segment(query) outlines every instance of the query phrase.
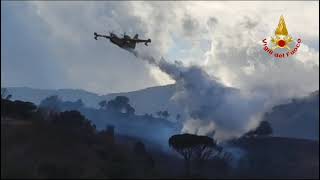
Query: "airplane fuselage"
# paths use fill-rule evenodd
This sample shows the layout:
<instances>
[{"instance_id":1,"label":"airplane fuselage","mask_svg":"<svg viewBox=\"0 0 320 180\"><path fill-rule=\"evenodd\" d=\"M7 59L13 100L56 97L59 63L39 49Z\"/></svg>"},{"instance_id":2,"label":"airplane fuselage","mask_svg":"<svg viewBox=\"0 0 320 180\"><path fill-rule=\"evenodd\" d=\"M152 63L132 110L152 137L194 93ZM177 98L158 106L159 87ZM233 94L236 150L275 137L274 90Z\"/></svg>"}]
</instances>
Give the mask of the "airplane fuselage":
<instances>
[{"instance_id":1,"label":"airplane fuselage","mask_svg":"<svg viewBox=\"0 0 320 180\"><path fill-rule=\"evenodd\" d=\"M129 40L127 40L124 38L120 38L116 36L112 36L114 37L110 37L110 41L115 44L122 48L129 48L134 49L136 45L136 43Z\"/></svg>"}]
</instances>

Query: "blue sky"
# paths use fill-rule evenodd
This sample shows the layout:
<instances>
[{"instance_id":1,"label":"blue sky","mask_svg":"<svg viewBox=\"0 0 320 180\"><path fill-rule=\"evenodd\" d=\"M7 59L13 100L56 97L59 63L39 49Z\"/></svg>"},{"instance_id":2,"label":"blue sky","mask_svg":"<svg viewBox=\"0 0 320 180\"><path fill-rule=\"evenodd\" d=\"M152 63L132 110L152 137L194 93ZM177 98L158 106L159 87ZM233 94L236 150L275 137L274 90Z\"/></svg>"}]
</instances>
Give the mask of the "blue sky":
<instances>
[{"instance_id":1,"label":"blue sky","mask_svg":"<svg viewBox=\"0 0 320 180\"><path fill-rule=\"evenodd\" d=\"M54 88L58 83L58 79L63 80L61 72L57 73L58 69L50 50L50 44L45 39L48 34L48 30L38 17L27 12L27 6L24 4L18 4L13 6L2 2L2 10L1 21L2 25L1 42L2 46L1 69L2 83L7 84L10 86L22 86L41 87L38 85L49 88ZM21 17L22 13L26 19L32 19L32 26L30 26L30 22L26 21ZM57 75L53 79L52 75L53 73Z\"/></svg>"}]
</instances>

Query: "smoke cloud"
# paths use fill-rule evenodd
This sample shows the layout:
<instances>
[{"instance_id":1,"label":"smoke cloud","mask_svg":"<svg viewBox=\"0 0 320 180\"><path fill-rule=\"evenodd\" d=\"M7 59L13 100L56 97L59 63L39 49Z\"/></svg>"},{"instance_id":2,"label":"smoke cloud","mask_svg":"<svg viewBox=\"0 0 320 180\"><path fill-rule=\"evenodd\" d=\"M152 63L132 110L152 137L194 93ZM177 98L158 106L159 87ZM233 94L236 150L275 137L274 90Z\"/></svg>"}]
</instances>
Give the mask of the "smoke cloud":
<instances>
[{"instance_id":1,"label":"smoke cloud","mask_svg":"<svg viewBox=\"0 0 320 180\"><path fill-rule=\"evenodd\" d=\"M183 121L184 125L182 131L195 134L208 135L215 131L215 137L219 140L224 140L233 137L239 136L251 128L259 118L259 113L263 111L265 99L261 96L247 95L234 88L227 87L220 82L218 78L209 75L202 67L194 65L190 66L185 66L182 62L178 61L172 63L160 57L160 60L156 60L153 56L133 50L127 49L129 52L133 53L136 57L145 61L157 67L176 81L176 91L172 98L173 100L177 102L183 107L185 116Z\"/></svg>"}]
</instances>

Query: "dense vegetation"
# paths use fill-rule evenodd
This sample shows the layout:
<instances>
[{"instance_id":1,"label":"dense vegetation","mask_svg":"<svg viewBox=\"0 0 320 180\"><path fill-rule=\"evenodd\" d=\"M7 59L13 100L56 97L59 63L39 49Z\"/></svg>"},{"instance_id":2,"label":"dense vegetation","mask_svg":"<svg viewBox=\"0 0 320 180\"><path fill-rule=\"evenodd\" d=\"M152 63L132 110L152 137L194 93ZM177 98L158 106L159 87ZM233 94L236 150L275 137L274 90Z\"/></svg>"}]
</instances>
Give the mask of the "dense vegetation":
<instances>
[{"instance_id":1,"label":"dense vegetation","mask_svg":"<svg viewBox=\"0 0 320 180\"><path fill-rule=\"evenodd\" d=\"M2 147L1 152L1 174L2 178L19 178L23 177L36 178L101 178L124 177L147 177L156 174L153 170L154 164L152 157L145 148L143 143L138 140L136 146L132 147L115 142L114 131L114 127L110 126L105 130L97 131L93 124L77 111L52 112L48 115L44 116L42 111L31 106L28 102L23 103L9 100L2 101L1 110L11 112L6 114L8 118L2 121L1 127L2 131L1 138ZM3 106L3 103L7 103Z\"/></svg>"}]
</instances>

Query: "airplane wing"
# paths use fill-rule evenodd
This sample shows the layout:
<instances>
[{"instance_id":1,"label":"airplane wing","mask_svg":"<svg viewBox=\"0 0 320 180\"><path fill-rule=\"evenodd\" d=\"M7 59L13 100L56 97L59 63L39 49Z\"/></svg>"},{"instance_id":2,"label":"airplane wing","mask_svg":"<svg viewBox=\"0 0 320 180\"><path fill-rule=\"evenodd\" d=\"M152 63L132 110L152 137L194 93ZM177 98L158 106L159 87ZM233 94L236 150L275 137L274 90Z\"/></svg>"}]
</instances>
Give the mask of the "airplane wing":
<instances>
[{"instance_id":1,"label":"airplane wing","mask_svg":"<svg viewBox=\"0 0 320 180\"><path fill-rule=\"evenodd\" d=\"M146 40L138 39L130 39L131 42L141 43L142 42L151 42L151 40L150 39Z\"/></svg>"},{"instance_id":2,"label":"airplane wing","mask_svg":"<svg viewBox=\"0 0 320 180\"><path fill-rule=\"evenodd\" d=\"M97 34L98 33L94 32L94 38L96 41L98 37L110 38L110 36Z\"/></svg>"},{"instance_id":3,"label":"airplane wing","mask_svg":"<svg viewBox=\"0 0 320 180\"><path fill-rule=\"evenodd\" d=\"M151 39L146 40L136 39L130 39L131 42L140 43L144 42L147 47L149 42L150 43L151 43Z\"/></svg>"}]
</instances>

